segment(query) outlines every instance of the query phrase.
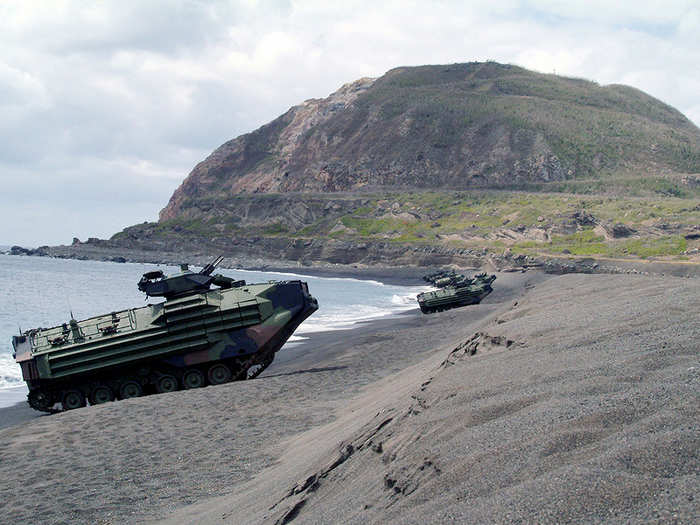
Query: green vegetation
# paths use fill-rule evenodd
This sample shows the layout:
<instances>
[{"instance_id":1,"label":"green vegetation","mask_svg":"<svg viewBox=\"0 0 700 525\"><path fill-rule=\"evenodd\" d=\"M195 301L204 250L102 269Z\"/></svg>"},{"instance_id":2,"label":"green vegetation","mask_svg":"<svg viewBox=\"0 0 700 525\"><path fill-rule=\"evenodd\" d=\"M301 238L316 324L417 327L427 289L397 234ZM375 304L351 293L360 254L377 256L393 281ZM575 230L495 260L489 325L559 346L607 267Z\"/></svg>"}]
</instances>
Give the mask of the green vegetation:
<instances>
[{"instance_id":1,"label":"green vegetation","mask_svg":"<svg viewBox=\"0 0 700 525\"><path fill-rule=\"evenodd\" d=\"M650 257L669 255L681 255L687 248L687 243L684 237L680 236L665 236L654 239L634 239L622 242L616 248L615 255L632 255L645 258Z\"/></svg>"},{"instance_id":2,"label":"green vegetation","mask_svg":"<svg viewBox=\"0 0 700 525\"><path fill-rule=\"evenodd\" d=\"M338 196L332 194L308 196L305 201L315 219L297 226L284 217L284 211L296 197L264 194L246 197L248 208L268 208L268 218L261 216L254 222L242 215L235 215L235 210L243 210L240 200L244 197L211 203L210 211L191 217L134 226L114 236L114 240L127 239L129 235L180 242L199 238L219 240L262 237L293 239L334 239L344 241L392 243L432 246L439 245L499 253L507 249L516 254L535 255L650 258L655 257L683 258L686 250L700 248L700 239L684 237L683 232L700 223L700 199L671 197L675 192L665 191L665 196L645 197L559 193L535 193L516 191L481 190L466 192L411 191ZM651 187L664 189L668 178L650 179ZM696 190L686 185L687 191L691 193Z\"/></svg>"},{"instance_id":3,"label":"green vegetation","mask_svg":"<svg viewBox=\"0 0 700 525\"><path fill-rule=\"evenodd\" d=\"M593 176L603 169L616 169L625 165L643 165L651 159L665 164L680 172L700 173L700 146L697 129L678 111L636 89L624 86L600 86L594 82L532 72L516 66L488 62L394 69L379 79L355 104L370 113L379 115L389 129L396 124L395 119L412 119L412 132L419 136L425 146L449 148L462 142L475 128L486 136L501 125L543 137L563 166L577 178ZM410 132L407 138L393 141L393 150L415 146ZM515 151L527 152L529 138L511 144ZM402 151L395 151L394 155L403 155Z\"/></svg>"},{"instance_id":4,"label":"green vegetation","mask_svg":"<svg viewBox=\"0 0 700 525\"><path fill-rule=\"evenodd\" d=\"M273 238L278 245L288 238L421 245L563 256L678 257L700 246L700 240L683 238L700 219L700 130L678 111L636 89L623 86L602 86L587 80L538 73L515 66L490 62L396 68L373 82L359 83L352 104L339 104L332 98L295 108L255 131L228 142L196 167L163 215L175 219L148 226L136 226L124 233L166 238L172 243L215 242L221 245L237 239Z\"/></svg>"},{"instance_id":5,"label":"green vegetation","mask_svg":"<svg viewBox=\"0 0 700 525\"><path fill-rule=\"evenodd\" d=\"M285 234L289 232L289 228L284 224L280 222L275 222L265 226L261 229L261 233L272 236L276 235Z\"/></svg>"},{"instance_id":6,"label":"green vegetation","mask_svg":"<svg viewBox=\"0 0 700 525\"><path fill-rule=\"evenodd\" d=\"M682 183L680 177L671 177L608 175L602 175L598 178L581 179L543 183L525 183L515 186L514 189L531 192L568 193L583 195L604 195L632 197L649 197L653 196L674 197L685 199L700 198L700 186L691 186Z\"/></svg>"},{"instance_id":7,"label":"green vegetation","mask_svg":"<svg viewBox=\"0 0 700 525\"><path fill-rule=\"evenodd\" d=\"M583 230L570 235L555 236L547 243L540 243L528 241L515 244L511 247L516 253L533 254L569 254L577 256L626 257L637 257L642 258L666 256L680 256L687 248L687 243L684 237L679 235L673 236L663 236L645 239L630 239L611 242L606 242L603 236L596 235L592 230Z\"/></svg>"},{"instance_id":8,"label":"green vegetation","mask_svg":"<svg viewBox=\"0 0 700 525\"><path fill-rule=\"evenodd\" d=\"M481 247L495 252L510 247L515 253L534 254L569 254L573 256L639 257L680 256L688 247L683 235L667 235L653 225L662 222L666 224L700 224L700 206L695 199L614 197L512 192L481 191L477 192L407 192L367 196L366 203L332 221L321 220L290 234L302 237L330 237L338 239L420 244L444 244L455 247ZM608 238L598 225L608 225L609 229L614 224L623 225L633 232L629 238ZM330 231L338 223L344 227ZM571 233L555 233L567 230Z\"/></svg>"}]
</instances>

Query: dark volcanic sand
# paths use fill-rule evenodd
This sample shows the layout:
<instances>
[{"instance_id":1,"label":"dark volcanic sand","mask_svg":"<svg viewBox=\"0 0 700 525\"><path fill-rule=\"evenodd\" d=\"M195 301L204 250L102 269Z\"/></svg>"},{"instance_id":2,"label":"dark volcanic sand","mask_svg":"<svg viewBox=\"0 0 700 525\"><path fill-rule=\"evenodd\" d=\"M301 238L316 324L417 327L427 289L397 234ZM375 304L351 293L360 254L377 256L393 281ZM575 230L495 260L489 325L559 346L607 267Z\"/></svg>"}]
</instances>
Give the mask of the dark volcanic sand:
<instances>
[{"instance_id":1,"label":"dark volcanic sand","mask_svg":"<svg viewBox=\"0 0 700 525\"><path fill-rule=\"evenodd\" d=\"M495 291L483 304L424 317L415 312L348 331L321 334L284 352L259 380L123 401L35 419L0 430L4 447L0 469L0 523L139 523L165 517L167 523L365 523L602 522L693 522L698 516L699 401L700 281L684 279L631 276L572 275L550 278L535 273L499 275ZM441 365L453 349L477 332L487 333L468 348L476 354L459 352Z\"/></svg>"}]
</instances>

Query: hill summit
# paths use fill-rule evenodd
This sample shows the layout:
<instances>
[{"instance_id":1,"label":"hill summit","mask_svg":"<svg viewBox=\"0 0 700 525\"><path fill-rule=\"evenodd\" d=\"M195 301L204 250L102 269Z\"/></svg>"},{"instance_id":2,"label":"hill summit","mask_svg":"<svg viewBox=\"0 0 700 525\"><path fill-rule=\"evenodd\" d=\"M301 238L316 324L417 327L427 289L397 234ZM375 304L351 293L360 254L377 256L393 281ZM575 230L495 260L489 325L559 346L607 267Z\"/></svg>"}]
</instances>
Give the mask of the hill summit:
<instances>
[{"instance_id":1,"label":"hill summit","mask_svg":"<svg viewBox=\"0 0 700 525\"><path fill-rule=\"evenodd\" d=\"M677 110L634 88L620 85L600 86L594 82L533 72L513 65L473 62L460 64L394 68L378 79L364 78L345 85L325 99L310 99L256 130L225 143L195 167L160 214L161 221L191 215L199 206L239 194L305 192L317 193L407 189L466 190L475 188L516 189L531 184L575 180L605 173L700 173L700 130Z\"/></svg>"},{"instance_id":2,"label":"hill summit","mask_svg":"<svg viewBox=\"0 0 700 525\"><path fill-rule=\"evenodd\" d=\"M259 129L226 142L193 169L161 212L159 222L134 225L104 241L75 242L60 253L76 256L97 256L100 249L142 260L161 260L169 252L173 260L191 260L195 254L220 254L235 258L234 267L273 265L277 267L337 265L394 266L534 267L548 264L569 271L581 268L581 257L597 259L586 271L602 271L605 259L671 259L700 264L700 130L677 110L634 88L618 85L602 86L590 81L533 72L516 66L488 62L397 68L376 79L364 78L345 85L327 98L307 100Z\"/></svg>"}]
</instances>

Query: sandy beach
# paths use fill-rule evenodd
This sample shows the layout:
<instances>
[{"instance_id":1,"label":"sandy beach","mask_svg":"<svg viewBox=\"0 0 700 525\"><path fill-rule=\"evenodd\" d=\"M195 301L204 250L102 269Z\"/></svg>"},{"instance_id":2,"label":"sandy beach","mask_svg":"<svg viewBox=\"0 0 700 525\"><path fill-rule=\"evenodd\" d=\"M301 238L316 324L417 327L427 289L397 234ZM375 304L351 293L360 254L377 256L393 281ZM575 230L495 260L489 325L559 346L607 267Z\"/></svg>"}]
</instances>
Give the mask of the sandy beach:
<instances>
[{"instance_id":1,"label":"sandy beach","mask_svg":"<svg viewBox=\"0 0 700 525\"><path fill-rule=\"evenodd\" d=\"M366 523L608 522L612 523L693 522L698 516L700 369L700 280L626 275L550 275L528 272L500 274L491 295L480 305L424 316L417 310L348 330L316 334L280 353L274 364L256 380L141 398L38 417L21 406L0 409L0 438L4 445L0 469L0 523L18 523Z\"/></svg>"}]
</instances>

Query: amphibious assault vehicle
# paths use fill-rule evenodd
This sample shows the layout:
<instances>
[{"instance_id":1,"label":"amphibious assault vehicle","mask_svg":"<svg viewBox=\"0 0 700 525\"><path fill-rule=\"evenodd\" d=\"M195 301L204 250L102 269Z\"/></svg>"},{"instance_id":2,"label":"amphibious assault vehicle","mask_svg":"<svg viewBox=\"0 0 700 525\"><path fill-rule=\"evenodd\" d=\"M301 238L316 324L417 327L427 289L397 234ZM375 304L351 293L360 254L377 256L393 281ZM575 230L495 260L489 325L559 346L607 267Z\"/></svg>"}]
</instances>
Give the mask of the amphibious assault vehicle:
<instances>
[{"instance_id":1,"label":"amphibious assault vehicle","mask_svg":"<svg viewBox=\"0 0 700 525\"><path fill-rule=\"evenodd\" d=\"M458 275L455 270L451 269L446 270L439 270L426 275L422 279L427 282L431 284L436 285L437 281L448 278L447 279L455 277Z\"/></svg>"},{"instance_id":2,"label":"amphibious assault vehicle","mask_svg":"<svg viewBox=\"0 0 700 525\"><path fill-rule=\"evenodd\" d=\"M478 304L481 300L492 292L491 284L496 278L495 274L489 276L485 273L481 273L470 279L462 275L453 276L454 280L451 284L433 291L423 292L416 297L422 313L432 313L458 307L474 304Z\"/></svg>"},{"instance_id":3,"label":"amphibious assault vehicle","mask_svg":"<svg viewBox=\"0 0 700 525\"><path fill-rule=\"evenodd\" d=\"M38 411L55 412L59 403L63 410L120 399L200 387L256 377L273 361L275 354L304 320L318 309L318 303L309 293L307 283L297 280L250 284L212 273L224 257L220 257L196 274L183 265L180 273L166 277L161 270L145 273L138 284L138 289L153 297L164 297L164 302L110 313L79 321L73 319L56 327L31 329L13 337L14 357L21 367L24 379L29 387L28 403Z\"/></svg>"}]
</instances>

